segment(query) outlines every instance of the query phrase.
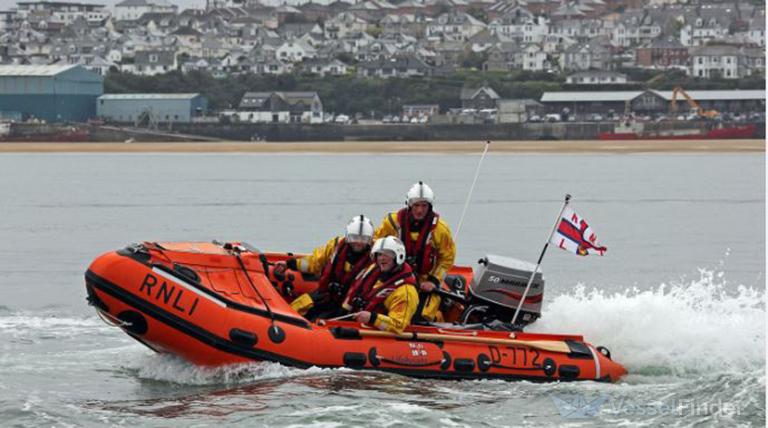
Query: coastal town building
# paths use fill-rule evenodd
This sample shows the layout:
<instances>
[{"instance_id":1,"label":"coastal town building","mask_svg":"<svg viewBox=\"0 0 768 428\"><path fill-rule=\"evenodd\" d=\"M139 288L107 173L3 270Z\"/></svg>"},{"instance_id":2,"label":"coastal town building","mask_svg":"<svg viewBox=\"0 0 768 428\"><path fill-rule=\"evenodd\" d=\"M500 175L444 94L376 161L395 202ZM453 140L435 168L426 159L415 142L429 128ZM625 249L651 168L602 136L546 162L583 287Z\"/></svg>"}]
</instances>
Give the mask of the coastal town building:
<instances>
[{"instance_id":1,"label":"coastal town building","mask_svg":"<svg viewBox=\"0 0 768 428\"><path fill-rule=\"evenodd\" d=\"M669 114L671 101L673 95L672 91L644 90L646 91L601 91L543 92L540 102L550 111L560 111L567 108L571 113L581 116L588 114L598 113L604 115L621 115L626 111L646 115ZM765 90L691 90L686 92L692 98L704 109L713 109L724 112L751 112L764 110L766 94ZM678 114L691 113L690 106L678 97Z\"/></svg>"},{"instance_id":2,"label":"coastal town building","mask_svg":"<svg viewBox=\"0 0 768 428\"><path fill-rule=\"evenodd\" d=\"M462 108L479 110L484 109L492 109L496 107L496 103L500 98L497 92L489 86L485 85L478 88L474 88L468 87L462 88L460 95L461 104Z\"/></svg>"},{"instance_id":3,"label":"coastal town building","mask_svg":"<svg viewBox=\"0 0 768 428\"><path fill-rule=\"evenodd\" d=\"M400 55L389 58L384 57L358 64L357 71L359 77L378 77L382 78L401 77L413 77L428 76L432 68L412 54L408 55Z\"/></svg>"},{"instance_id":4,"label":"coastal town building","mask_svg":"<svg viewBox=\"0 0 768 428\"><path fill-rule=\"evenodd\" d=\"M691 53L692 64L691 73L692 76L708 78L711 77L720 77L728 79L736 79L744 76L745 72L740 66L743 62L743 54L737 47L724 45L725 46L705 46L694 49Z\"/></svg>"},{"instance_id":5,"label":"coastal town building","mask_svg":"<svg viewBox=\"0 0 768 428\"><path fill-rule=\"evenodd\" d=\"M18 14L19 19L31 22L38 23L42 22L67 25L73 23L76 19L81 18L93 22L99 22L110 16L110 13L105 9L105 5L88 3L56 1L22 1L17 3L16 13Z\"/></svg>"},{"instance_id":6,"label":"coastal town building","mask_svg":"<svg viewBox=\"0 0 768 428\"><path fill-rule=\"evenodd\" d=\"M689 60L689 49L682 44L679 40L672 37L665 39L661 38L657 39L646 45L636 49L636 59L637 65L642 67L662 69L673 68L680 68L685 69Z\"/></svg>"},{"instance_id":7,"label":"coastal town building","mask_svg":"<svg viewBox=\"0 0 768 428\"><path fill-rule=\"evenodd\" d=\"M567 76L566 81L567 84L580 85L608 85L627 84L627 76L621 73L609 71L591 70L589 71L579 72Z\"/></svg>"},{"instance_id":8,"label":"coastal town building","mask_svg":"<svg viewBox=\"0 0 768 428\"><path fill-rule=\"evenodd\" d=\"M323 106L319 96L316 92L291 92L280 91L276 92L249 92L245 93L237 109L232 115L238 122L259 123L307 123L311 124L323 122Z\"/></svg>"},{"instance_id":9,"label":"coastal town building","mask_svg":"<svg viewBox=\"0 0 768 428\"><path fill-rule=\"evenodd\" d=\"M137 20L145 14L152 13L168 13L175 14L179 8L167 0L124 0L114 5L115 13L114 15L117 20Z\"/></svg>"},{"instance_id":10,"label":"coastal town building","mask_svg":"<svg viewBox=\"0 0 768 428\"><path fill-rule=\"evenodd\" d=\"M74 121L82 122L94 117L96 100L103 92L103 78L98 74L88 70L79 65L0 65L0 117L9 117L25 120L35 118L51 122Z\"/></svg>"},{"instance_id":11,"label":"coastal town building","mask_svg":"<svg viewBox=\"0 0 768 428\"><path fill-rule=\"evenodd\" d=\"M156 93L154 94L106 94L99 97L96 104L97 116L102 119L110 122L129 123L135 126L148 126L163 123L190 123L194 118L204 116L208 107L207 99L198 93L184 93L164 94Z\"/></svg>"},{"instance_id":12,"label":"coastal town building","mask_svg":"<svg viewBox=\"0 0 768 428\"><path fill-rule=\"evenodd\" d=\"M426 32L426 37L441 40L448 40L465 41L487 27L485 23L466 13L451 12L440 15L431 23L427 25Z\"/></svg>"},{"instance_id":13,"label":"coastal town building","mask_svg":"<svg viewBox=\"0 0 768 428\"><path fill-rule=\"evenodd\" d=\"M522 123L530 121L531 118L544 116L546 111L544 105L537 101L532 99L499 99L497 102L497 123Z\"/></svg>"}]
</instances>

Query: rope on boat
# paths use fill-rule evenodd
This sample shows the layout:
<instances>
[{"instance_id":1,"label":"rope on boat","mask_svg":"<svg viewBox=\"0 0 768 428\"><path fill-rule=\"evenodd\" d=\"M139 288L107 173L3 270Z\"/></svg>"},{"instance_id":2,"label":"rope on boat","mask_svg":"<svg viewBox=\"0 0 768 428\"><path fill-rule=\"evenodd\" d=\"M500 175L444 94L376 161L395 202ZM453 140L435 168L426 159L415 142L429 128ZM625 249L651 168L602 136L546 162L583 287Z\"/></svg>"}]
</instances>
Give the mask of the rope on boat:
<instances>
[{"instance_id":1,"label":"rope on boat","mask_svg":"<svg viewBox=\"0 0 768 428\"><path fill-rule=\"evenodd\" d=\"M97 313L102 320L107 324L119 327L129 327L134 324L131 322L125 321L118 318L112 315L97 308Z\"/></svg>"}]
</instances>

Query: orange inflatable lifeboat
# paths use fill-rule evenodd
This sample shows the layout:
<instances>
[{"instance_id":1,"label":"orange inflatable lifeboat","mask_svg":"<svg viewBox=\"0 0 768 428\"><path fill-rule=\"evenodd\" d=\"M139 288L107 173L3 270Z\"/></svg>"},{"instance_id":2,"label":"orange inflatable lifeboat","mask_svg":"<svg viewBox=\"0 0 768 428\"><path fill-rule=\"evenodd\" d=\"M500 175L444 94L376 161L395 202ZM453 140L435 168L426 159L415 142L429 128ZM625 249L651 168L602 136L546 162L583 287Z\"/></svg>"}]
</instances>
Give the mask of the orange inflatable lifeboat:
<instances>
[{"instance_id":1,"label":"orange inflatable lifeboat","mask_svg":"<svg viewBox=\"0 0 768 428\"><path fill-rule=\"evenodd\" d=\"M627 371L613 360L606 349L586 343L581 336L483 330L455 324L412 325L400 334L381 331L353 321L309 322L289 306L291 298L316 287L316 279L291 271L281 282L270 276L270 265L291 255L281 253L262 253L246 244L198 243L144 243L101 255L91 265L85 275L88 299L101 316L153 350L177 355L197 365L214 366L265 360L296 367L340 367L387 371L410 376L458 379L495 378L512 380L521 379L542 381L575 380L617 381ZM450 273L470 292L474 271L467 267L454 267ZM460 304L455 303L445 316L451 321L462 314Z\"/></svg>"}]
</instances>

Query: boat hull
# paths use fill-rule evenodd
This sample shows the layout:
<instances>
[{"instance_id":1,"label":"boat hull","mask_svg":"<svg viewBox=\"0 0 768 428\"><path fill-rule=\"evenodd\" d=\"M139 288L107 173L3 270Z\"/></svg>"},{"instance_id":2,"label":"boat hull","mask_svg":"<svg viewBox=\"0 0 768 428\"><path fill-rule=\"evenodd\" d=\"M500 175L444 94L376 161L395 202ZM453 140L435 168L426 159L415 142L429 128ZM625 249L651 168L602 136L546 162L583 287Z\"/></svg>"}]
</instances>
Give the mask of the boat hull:
<instances>
[{"instance_id":1,"label":"boat hull","mask_svg":"<svg viewBox=\"0 0 768 428\"><path fill-rule=\"evenodd\" d=\"M381 334L376 330L356 322L336 321L321 325L309 322L292 309L264 272L264 258L250 252L235 256L220 252L192 252L161 250L149 253L125 251L106 253L92 263L85 276L89 300L103 317L123 329L126 333L155 351L177 355L197 365L214 366L260 361L273 361L295 367L341 367L389 371L416 377L463 379L488 378L523 379L539 381L580 380L616 381L627 371L599 349L583 341L582 336L479 331L429 326L413 326L407 330L406 337L370 337L366 334ZM565 346L566 351L552 351L542 344L554 344Z\"/></svg>"},{"instance_id":2,"label":"boat hull","mask_svg":"<svg viewBox=\"0 0 768 428\"><path fill-rule=\"evenodd\" d=\"M706 133L699 130L683 130L678 133L657 134L628 132L606 132L598 134L599 140L689 140L712 139L737 139L754 138L756 131L756 125L752 124L744 126L708 130Z\"/></svg>"}]
</instances>

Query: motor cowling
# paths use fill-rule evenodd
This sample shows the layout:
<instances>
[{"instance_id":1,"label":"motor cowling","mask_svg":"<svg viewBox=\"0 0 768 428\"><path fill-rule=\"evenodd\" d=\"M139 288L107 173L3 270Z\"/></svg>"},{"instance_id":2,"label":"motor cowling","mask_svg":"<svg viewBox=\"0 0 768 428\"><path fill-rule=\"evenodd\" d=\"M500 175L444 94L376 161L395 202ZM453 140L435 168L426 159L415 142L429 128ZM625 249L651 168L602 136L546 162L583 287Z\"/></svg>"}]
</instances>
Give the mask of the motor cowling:
<instances>
[{"instance_id":1,"label":"motor cowling","mask_svg":"<svg viewBox=\"0 0 768 428\"><path fill-rule=\"evenodd\" d=\"M505 322L511 321L525 291L528 282L535 268L535 264L512 258L495 255L488 255L479 261L474 270L473 279L469 286L469 292L472 304L477 307L486 305L484 318L493 318ZM541 314L545 282L541 272L537 272L527 294L516 323L524 325L534 322Z\"/></svg>"}]
</instances>

